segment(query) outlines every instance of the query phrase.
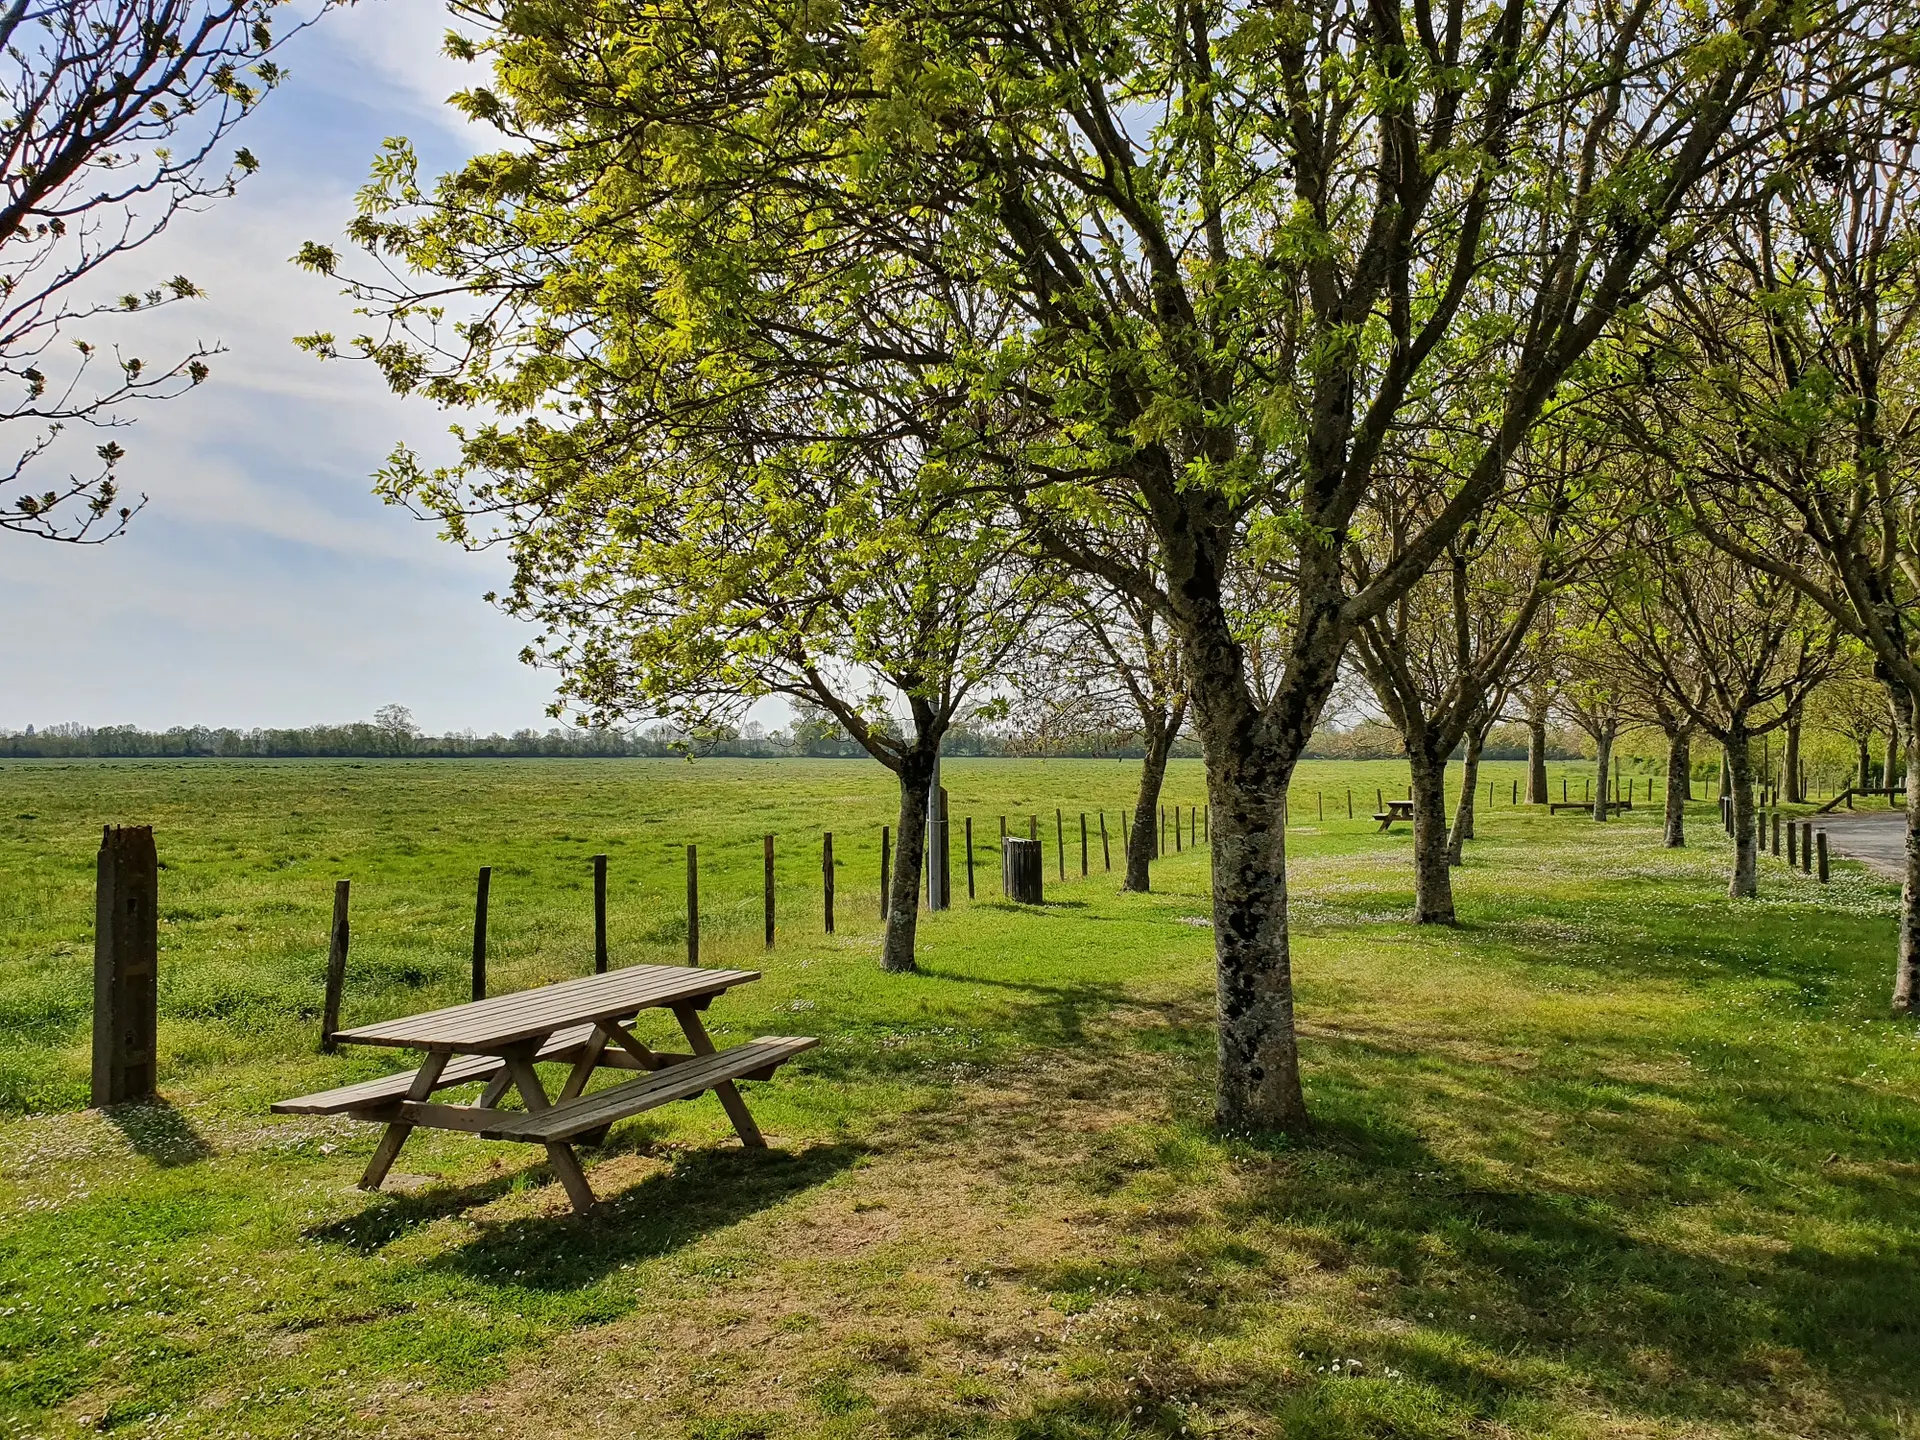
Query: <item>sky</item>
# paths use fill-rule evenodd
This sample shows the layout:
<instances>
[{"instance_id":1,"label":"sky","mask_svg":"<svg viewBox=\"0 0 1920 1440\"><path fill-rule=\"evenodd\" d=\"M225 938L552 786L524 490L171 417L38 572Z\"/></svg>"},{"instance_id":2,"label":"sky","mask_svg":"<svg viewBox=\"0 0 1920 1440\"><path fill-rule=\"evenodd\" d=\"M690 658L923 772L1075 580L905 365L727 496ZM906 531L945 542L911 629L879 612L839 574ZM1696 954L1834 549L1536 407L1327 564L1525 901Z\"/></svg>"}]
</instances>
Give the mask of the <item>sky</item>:
<instances>
[{"instance_id":1,"label":"sky","mask_svg":"<svg viewBox=\"0 0 1920 1440\"><path fill-rule=\"evenodd\" d=\"M137 351L157 362L198 338L225 345L208 382L184 398L142 410L137 425L121 432L123 488L150 496L127 535L104 546L77 548L0 534L0 604L13 623L0 628L0 729L72 721L88 724L280 726L367 718L383 703L405 704L430 732L545 727L552 678L517 661L533 632L481 599L506 575L502 557L466 554L438 539L434 527L375 499L369 477L397 442L445 455L449 416L424 401L393 398L369 365L319 361L293 347L291 336L325 328L349 336L359 328L337 284L287 263L305 239L339 244L354 195L385 136L412 138L430 175L492 142L443 105L446 96L480 77L438 53L447 21L439 0L362 0L294 39L281 57L292 75L235 134L263 164L231 200L177 222L111 276L116 292L186 273L208 296L131 322Z\"/></svg>"}]
</instances>

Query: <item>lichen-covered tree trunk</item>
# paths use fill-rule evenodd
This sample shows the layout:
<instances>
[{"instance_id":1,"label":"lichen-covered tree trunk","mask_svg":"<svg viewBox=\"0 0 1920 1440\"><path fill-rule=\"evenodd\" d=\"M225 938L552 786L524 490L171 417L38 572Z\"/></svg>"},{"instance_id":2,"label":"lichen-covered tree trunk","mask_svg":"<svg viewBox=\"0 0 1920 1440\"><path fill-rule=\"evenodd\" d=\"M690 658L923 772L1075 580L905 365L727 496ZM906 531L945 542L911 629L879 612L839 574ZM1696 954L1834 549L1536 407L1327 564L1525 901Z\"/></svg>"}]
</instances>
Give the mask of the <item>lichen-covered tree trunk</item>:
<instances>
[{"instance_id":1,"label":"lichen-covered tree trunk","mask_svg":"<svg viewBox=\"0 0 1920 1440\"><path fill-rule=\"evenodd\" d=\"M1864 790L1872 787L1871 770L1872 762L1868 736L1857 736L1856 778L1855 789Z\"/></svg>"},{"instance_id":2,"label":"lichen-covered tree trunk","mask_svg":"<svg viewBox=\"0 0 1920 1440\"><path fill-rule=\"evenodd\" d=\"M1216 967L1218 1079L1216 1090L1216 1120L1225 1128L1302 1129L1308 1118L1300 1077L1292 991L1285 834L1290 763L1259 743L1224 744L1211 726L1205 740L1208 758L1212 887Z\"/></svg>"},{"instance_id":3,"label":"lichen-covered tree trunk","mask_svg":"<svg viewBox=\"0 0 1920 1440\"><path fill-rule=\"evenodd\" d=\"M1456 918L1448 859L1448 837L1444 798L1446 757L1436 758L1417 748L1409 752L1413 797L1415 868L1415 924L1455 924Z\"/></svg>"},{"instance_id":4,"label":"lichen-covered tree trunk","mask_svg":"<svg viewBox=\"0 0 1920 1440\"><path fill-rule=\"evenodd\" d=\"M1596 787L1593 799L1592 818L1599 822L1607 822L1611 813L1608 803L1613 734L1611 728L1605 728L1596 737Z\"/></svg>"},{"instance_id":5,"label":"lichen-covered tree trunk","mask_svg":"<svg viewBox=\"0 0 1920 1440\"><path fill-rule=\"evenodd\" d=\"M1548 804L1546 756L1546 706L1543 698L1534 701L1530 706L1528 716L1528 763L1527 804Z\"/></svg>"},{"instance_id":6,"label":"lichen-covered tree trunk","mask_svg":"<svg viewBox=\"0 0 1920 1440\"><path fill-rule=\"evenodd\" d=\"M1757 894L1757 876L1753 792L1754 780L1750 739L1743 730L1736 729L1730 732L1726 750L1733 814L1734 844L1734 864L1728 890L1729 898L1751 898Z\"/></svg>"},{"instance_id":7,"label":"lichen-covered tree trunk","mask_svg":"<svg viewBox=\"0 0 1920 1440\"><path fill-rule=\"evenodd\" d=\"M1920 787L1909 788L1906 803L1906 829L1905 870L1899 931L1897 968L1893 999L1895 1010L1920 1014ZM1920 774L1920 743L1910 727L1906 733L1908 774Z\"/></svg>"},{"instance_id":8,"label":"lichen-covered tree trunk","mask_svg":"<svg viewBox=\"0 0 1920 1440\"><path fill-rule=\"evenodd\" d=\"M897 822L897 847L890 879L882 958L883 970L908 973L917 969L915 955L920 888L925 857L929 790L933 768L932 753L922 756L916 751L908 756L899 772L900 794Z\"/></svg>"},{"instance_id":9,"label":"lichen-covered tree trunk","mask_svg":"<svg viewBox=\"0 0 1920 1440\"><path fill-rule=\"evenodd\" d=\"M1485 730L1472 732L1467 739L1462 782L1448 844L1448 863L1453 866L1462 865L1464 857L1464 841L1474 838L1474 823L1477 789L1478 769L1484 744Z\"/></svg>"},{"instance_id":10,"label":"lichen-covered tree trunk","mask_svg":"<svg viewBox=\"0 0 1920 1440\"><path fill-rule=\"evenodd\" d=\"M1685 805L1688 795L1691 764L1690 751L1690 730L1678 729L1667 732L1668 752L1666 778L1663 843L1668 849L1685 847Z\"/></svg>"},{"instance_id":11,"label":"lichen-covered tree trunk","mask_svg":"<svg viewBox=\"0 0 1920 1440\"><path fill-rule=\"evenodd\" d=\"M1170 723L1148 730L1132 830L1127 843L1123 889L1144 894L1150 890L1151 862L1155 857L1158 840L1157 811L1168 759L1178 729L1179 715L1177 711Z\"/></svg>"}]
</instances>

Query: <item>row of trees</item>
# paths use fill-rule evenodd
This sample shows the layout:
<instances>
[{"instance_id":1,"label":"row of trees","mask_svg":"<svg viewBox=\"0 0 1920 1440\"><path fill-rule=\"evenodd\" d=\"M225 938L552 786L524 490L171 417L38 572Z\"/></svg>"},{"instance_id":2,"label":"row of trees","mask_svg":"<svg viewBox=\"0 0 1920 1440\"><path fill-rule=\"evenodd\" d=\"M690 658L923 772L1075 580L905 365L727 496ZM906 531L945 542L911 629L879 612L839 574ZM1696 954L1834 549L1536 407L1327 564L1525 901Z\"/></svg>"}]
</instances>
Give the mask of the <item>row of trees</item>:
<instances>
[{"instance_id":1,"label":"row of trees","mask_svg":"<svg viewBox=\"0 0 1920 1440\"><path fill-rule=\"evenodd\" d=\"M1919 241L1912 169L1912 11L1880 0L1655 0L1631 7L1367 0L943 6L605 0L559 7L464 5L493 78L457 101L505 143L434 182L392 141L350 231L380 267L350 280L375 329L311 349L373 358L396 388L475 414L447 468L396 452L378 485L467 544L504 543L515 565L503 605L539 624L566 703L595 719L668 712L690 728L723 723L769 692L817 703L899 778L901 848L884 963L910 969L926 788L946 732L1037 667L1154 737L1192 726L1208 766L1218 991L1218 1118L1230 1127L1305 1123L1293 1013L1285 828L1287 786L1344 674L1361 675L1404 740L1415 774L1420 918L1453 918L1447 860L1472 834L1471 786L1447 826L1442 763L1459 746L1472 762L1503 712L1576 717L1607 768L1620 728L1651 714L1679 746L1703 733L1727 748L1740 838L1735 893L1751 887L1753 738L1777 728L1839 664L1864 662L1906 715L1920 686L1909 611L1917 588L1912 323ZM1920 813L1917 809L1896 998L1910 1005L1920 936ZM340 256L315 243L302 263L338 274Z\"/></svg>"}]
</instances>

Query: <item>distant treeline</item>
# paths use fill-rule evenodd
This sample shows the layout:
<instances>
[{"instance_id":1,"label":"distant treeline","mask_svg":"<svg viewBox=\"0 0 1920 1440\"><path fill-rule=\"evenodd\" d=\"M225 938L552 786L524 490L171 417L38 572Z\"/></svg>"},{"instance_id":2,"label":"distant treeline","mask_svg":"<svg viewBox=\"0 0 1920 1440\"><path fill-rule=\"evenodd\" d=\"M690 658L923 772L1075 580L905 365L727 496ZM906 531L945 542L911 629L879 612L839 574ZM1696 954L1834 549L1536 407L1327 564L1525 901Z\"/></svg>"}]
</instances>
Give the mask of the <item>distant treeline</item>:
<instances>
[{"instance_id":1,"label":"distant treeline","mask_svg":"<svg viewBox=\"0 0 1920 1440\"><path fill-rule=\"evenodd\" d=\"M71 723L0 733L0 758L463 758L597 758L703 756L746 758L859 758L866 753L835 723L809 719L772 732L752 722L735 732L696 738L663 723L630 732L606 728L551 727L481 735L471 731L433 736L418 731L405 716L382 720L288 728L176 727L157 732L130 725L92 727ZM964 724L950 731L943 748L948 756L1011 756L1039 754L1035 747ZM1075 745L1047 747L1047 755L1124 758L1143 754L1138 737L1093 737ZM1197 755L1198 747L1183 741L1175 753Z\"/></svg>"},{"instance_id":2,"label":"distant treeline","mask_svg":"<svg viewBox=\"0 0 1920 1440\"><path fill-rule=\"evenodd\" d=\"M694 738L664 723L633 731L559 726L482 735L471 732L425 735L403 719L391 719L289 728L176 727L157 732L130 725L92 727L71 723L0 733L0 758L528 758L597 758L703 756L746 758L859 758L865 753L836 723L818 719L797 720L789 729L768 730L755 723L718 736ZM957 757L1139 758L1143 752L1139 737L1120 734L1041 744L963 724L948 734L943 753ZM1396 733L1386 723L1368 721L1344 730L1322 730L1306 754L1309 759L1395 759L1405 754ZM1488 759L1519 759L1527 752L1524 726L1497 726L1484 755ZM1549 759L1579 759L1581 749L1577 735L1552 731L1549 736ZM1173 751L1180 758L1199 756L1198 743L1184 735Z\"/></svg>"}]
</instances>

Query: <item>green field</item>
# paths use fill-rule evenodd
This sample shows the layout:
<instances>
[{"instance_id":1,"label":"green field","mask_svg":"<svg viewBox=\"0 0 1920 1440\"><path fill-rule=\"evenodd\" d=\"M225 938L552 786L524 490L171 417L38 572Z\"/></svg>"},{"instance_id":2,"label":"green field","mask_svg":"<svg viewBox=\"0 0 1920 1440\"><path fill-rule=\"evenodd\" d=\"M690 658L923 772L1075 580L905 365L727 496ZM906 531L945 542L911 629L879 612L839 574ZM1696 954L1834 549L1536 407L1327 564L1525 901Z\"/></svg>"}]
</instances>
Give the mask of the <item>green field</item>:
<instances>
[{"instance_id":1,"label":"green field","mask_svg":"<svg viewBox=\"0 0 1920 1440\"><path fill-rule=\"evenodd\" d=\"M878 972L878 832L891 818L890 776L865 762L12 762L0 776L0 1435L482 1435L1106 1437L1837 1436L1919 1434L1920 1062L1914 1024L1887 1016L1895 892L1844 863L1826 888L1766 860L1759 902L1724 899L1725 842L1702 804L1685 854L1661 851L1651 811L1604 827L1509 806L1514 763L1487 767L1497 795L1459 876L1460 929L1411 928L1409 841L1366 822L1375 789L1404 789L1403 765L1309 763L1296 781L1291 846L1311 1139L1285 1144L1216 1135L1209 1126L1211 969L1204 848L1160 861L1153 896L1121 896L1106 874L1055 882L1054 809L1064 811L1075 873L1081 810L1117 829L1136 771L1123 762L951 762L952 812L976 821L979 900L922 921L922 975ZM381 1071L400 1056L314 1053L332 881L355 882L348 1024L464 998L475 869L492 865L492 982L501 991L590 968L590 855L610 855L613 963L684 958L684 846L701 852L703 959L766 972L709 1013L721 1044L764 1032L820 1034L824 1045L748 1095L776 1152L742 1154L711 1097L622 1124L587 1163L605 1204L578 1222L536 1150L423 1131L403 1155L401 1194L353 1189L375 1134L352 1122L268 1117L270 1100ZM85 1112L94 851L104 822L155 824L162 860L161 1106ZM1049 904L1036 911L1000 902L992 845L1001 815L1048 838ZM761 947L761 834L778 836L780 941ZM819 842L835 832L838 933L822 934ZM1167 802L1204 803L1199 765L1178 762Z\"/></svg>"}]
</instances>

